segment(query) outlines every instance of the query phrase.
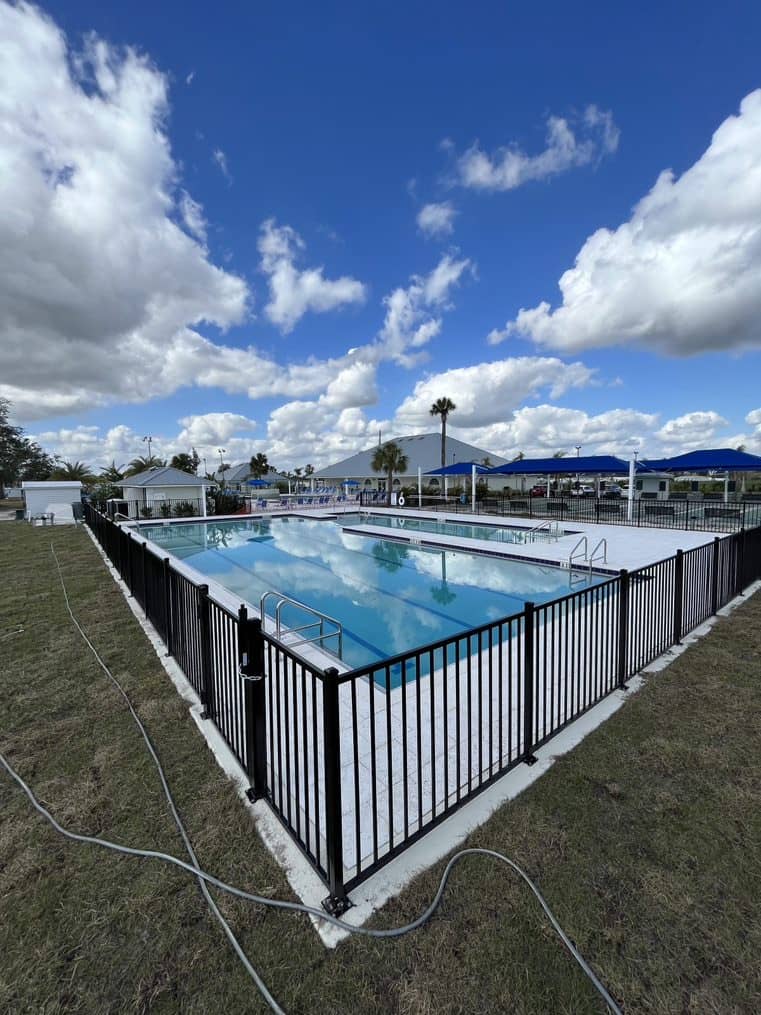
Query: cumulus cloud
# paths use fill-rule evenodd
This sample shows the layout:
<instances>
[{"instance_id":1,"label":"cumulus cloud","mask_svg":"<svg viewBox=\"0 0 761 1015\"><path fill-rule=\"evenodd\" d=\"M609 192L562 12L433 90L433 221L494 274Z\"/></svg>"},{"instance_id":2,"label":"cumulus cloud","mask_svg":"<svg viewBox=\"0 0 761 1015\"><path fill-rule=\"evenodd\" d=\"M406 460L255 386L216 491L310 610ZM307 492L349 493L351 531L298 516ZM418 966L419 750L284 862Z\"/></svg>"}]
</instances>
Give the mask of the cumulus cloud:
<instances>
[{"instance_id":1,"label":"cumulus cloud","mask_svg":"<svg viewBox=\"0 0 761 1015\"><path fill-rule=\"evenodd\" d=\"M494 362L453 369L429 376L417 382L413 391L400 405L396 413L396 422L408 428L427 427L431 424L429 412L431 404L444 395L452 397L457 407L450 417L450 424L459 427L478 427L493 424L509 415L527 398L548 390L551 397L558 398L571 388L585 387L592 382L595 372L579 362L568 364L557 358L517 357Z\"/></svg>"},{"instance_id":2,"label":"cumulus cloud","mask_svg":"<svg viewBox=\"0 0 761 1015\"><path fill-rule=\"evenodd\" d=\"M417 216L417 225L424 234L431 237L438 237L448 235L453 232L453 226L456 210L451 201L426 204L419 212Z\"/></svg>"},{"instance_id":3,"label":"cumulus cloud","mask_svg":"<svg viewBox=\"0 0 761 1015\"><path fill-rule=\"evenodd\" d=\"M456 160L459 181L463 186L484 191L508 191L533 180L545 179L573 168L590 164L605 155L615 152L619 141L619 132L610 113L590 104L580 117L566 118L552 116L547 119L546 148L536 155L529 155L515 145L502 148L491 155L484 152L476 142Z\"/></svg>"},{"instance_id":4,"label":"cumulus cloud","mask_svg":"<svg viewBox=\"0 0 761 1015\"><path fill-rule=\"evenodd\" d=\"M76 411L114 399L139 400L167 393L168 360L176 348L201 339L192 328L204 320L225 328L246 318L248 291L244 281L210 263L204 246L175 224L176 215L200 229L200 208L190 197L177 208L174 190L177 172L164 129L167 106L166 80L146 59L130 49L120 51L91 36L82 53L72 53L57 26L35 7L0 4L0 202L0 359L1 393L15 402L18 415Z\"/></svg>"},{"instance_id":5,"label":"cumulus cloud","mask_svg":"<svg viewBox=\"0 0 761 1015\"><path fill-rule=\"evenodd\" d=\"M346 304L362 304L366 297L366 287L354 278L344 276L332 281L324 277L322 268L299 270L294 263L305 246L304 241L295 230L288 226L277 226L272 218L263 223L258 244L261 260L261 269L268 277L270 300L265 307L266 316L285 333L289 333L306 312L324 313Z\"/></svg>"},{"instance_id":6,"label":"cumulus cloud","mask_svg":"<svg viewBox=\"0 0 761 1015\"><path fill-rule=\"evenodd\" d=\"M521 334L549 347L565 351L629 343L646 346L667 354L685 356L712 350L740 349L761 346L761 112L761 89L743 98L738 115L730 116L719 126L703 156L680 177L665 169L647 195L636 205L630 219L614 230L600 229L585 241L573 266L559 280L563 303L553 310L547 302L520 311L501 334Z\"/></svg>"},{"instance_id":7,"label":"cumulus cloud","mask_svg":"<svg viewBox=\"0 0 761 1015\"><path fill-rule=\"evenodd\" d=\"M236 433L252 431L256 428L257 422L243 415L229 412L211 412L204 414L186 416L179 421L183 428L177 438L179 442L199 447L209 446L226 442Z\"/></svg>"},{"instance_id":8,"label":"cumulus cloud","mask_svg":"<svg viewBox=\"0 0 761 1015\"><path fill-rule=\"evenodd\" d=\"M376 357L393 359L401 365L410 366L419 361L419 354L410 354L409 349L420 349L440 332L442 324L440 312L450 307L451 290L458 284L466 271L473 271L473 263L468 259L458 259L446 254L427 276L413 275L408 287L398 287L384 299L386 314L383 326L373 349Z\"/></svg>"},{"instance_id":9,"label":"cumulus cloud","mask_svg":"<svg viewBox=\"0 0 761 1015\"><path fill-rule=\"evenodd\" d=\"M657 438L665 444L674 443L686 449L690 444L694 449L714 441L719 431L727 428L729 424L727 420L714 411L694 411L668 421L656 434Z\"/></svg>"}]
</instances>

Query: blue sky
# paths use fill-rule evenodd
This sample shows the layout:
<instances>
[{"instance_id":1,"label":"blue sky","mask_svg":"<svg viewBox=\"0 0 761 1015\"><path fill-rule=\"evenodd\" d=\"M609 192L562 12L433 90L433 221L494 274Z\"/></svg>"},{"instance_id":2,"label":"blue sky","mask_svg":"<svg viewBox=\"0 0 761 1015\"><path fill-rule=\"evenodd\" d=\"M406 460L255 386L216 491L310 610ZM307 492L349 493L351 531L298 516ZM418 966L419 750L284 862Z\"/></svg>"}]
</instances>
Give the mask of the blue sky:
<instances>
[{"instance_id":1,"label":"blue sky","mask_svg":"<svg viewBox=\"0 0 761 1015\"><path fill-rule=\"evenodd\" d=\"M386 436L433 428L425 412L433 398L447 394L459 405L450 422L456 436L497 453L643 449L647 454L740 443L761 451L761 235L761 98L758 94L761 11L758 4L524 5L365 5L209 5L50 3L39 9L0 2L0 155L10 170L1 186L4 293L0 291L0 394L13 400L17 420L59 454L97 464L134 457L148 432L163 455L195 445L207 457L223 445L237 461L263 449L279 467L329 463ZM578 259L579 268L561 294L559 279Z\"/></svg>"}]
</instances>

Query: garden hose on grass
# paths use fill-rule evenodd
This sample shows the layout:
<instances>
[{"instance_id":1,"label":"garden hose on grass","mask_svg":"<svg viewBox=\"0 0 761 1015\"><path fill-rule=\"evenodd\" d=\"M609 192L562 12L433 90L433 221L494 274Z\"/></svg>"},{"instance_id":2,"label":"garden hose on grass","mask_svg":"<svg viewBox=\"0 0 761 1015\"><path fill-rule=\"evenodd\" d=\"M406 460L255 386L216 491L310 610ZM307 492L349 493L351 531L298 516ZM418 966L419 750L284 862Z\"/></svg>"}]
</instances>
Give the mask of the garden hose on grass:
<instances>
[{"instance_id":1,"label":"garden hose on grass","mask_svg":"<svg viewBox=\"0 0 761 1015\"><path fill-rule=\"evenodd\" d=\"M0 752L0 763L25 793L32 805L60 834L73 841L94 845L126 855L162 861L186 871L197 878L207 902L220 923L243 965L272 1011L284 1015L283 1010L269 991L261 976L249 961L231 929L217 907L208 890L207 883L234 896L266 907L309 915L351 933L376 938L398 938L423 926L433 915L440 904L451 872L463 857L475 855L487 856L506 864L520 876L535 896L561 940L613 1014L622 1015L621 1010L562 928L536 885L519 865L499 852L484 848L466 848L455 853L447 863L432 903L414 921L396 928L375 929L351 925L318 909L303 904L269 898L232 886L201 869L171 794L163 768L153 745L126 692L103 661L76 619L71 609L59 561L51 544L67 608L73 622L104 671L123 696L131 713L141 732L159 773L159 777L173 817L188 851L192 864L163 852L131 847L104 839L73 832L61 826L36 798L32 790Z\"/></svg>"}]
</instances>

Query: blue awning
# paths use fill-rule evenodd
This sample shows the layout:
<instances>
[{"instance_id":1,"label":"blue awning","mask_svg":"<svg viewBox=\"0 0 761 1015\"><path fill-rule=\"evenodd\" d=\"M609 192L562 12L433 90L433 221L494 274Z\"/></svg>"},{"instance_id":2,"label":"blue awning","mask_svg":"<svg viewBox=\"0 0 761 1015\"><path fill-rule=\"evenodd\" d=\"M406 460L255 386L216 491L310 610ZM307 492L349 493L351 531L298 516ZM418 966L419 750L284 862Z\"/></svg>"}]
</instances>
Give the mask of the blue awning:
<instances>
[{"instance_id":1,"label":"blue awning","mask_svg":"<svg viewBox=\"0 0 761 1015\"><path fill-rule=\"evenodd\" d=\"M530 459L521 459L489 470L492 475L530 475L571 474L601 475L608 474L626 474L629 469L628 461L613 456L601 455L595 456Z\"/></svg>"},{"instance_id":2,"label":"blue awning","mask_svg":"<svg viewBox=\"0 0 761 1015\"><path fill-rule=\"evenodd\" d=\"M444 467L429 471L423 474L430 476L458 476L471 475L474 465L477 474L481 474L488 473L492 470L481 464L473 462L458 462Z\"/></svg>"},{"instance_id":3,"label":"blue awning","mask_svg":"<svg viewBox=\"0 0 761 1015\"><path fill-rule=\"evenodd\" d=\"M668 458L653 460L648 459L645 463L649 469L676 472L698 472L711 470L724 471L761 471L761 457L733 449L717 449L699 450Z\"/></svg>"}]
</instances>

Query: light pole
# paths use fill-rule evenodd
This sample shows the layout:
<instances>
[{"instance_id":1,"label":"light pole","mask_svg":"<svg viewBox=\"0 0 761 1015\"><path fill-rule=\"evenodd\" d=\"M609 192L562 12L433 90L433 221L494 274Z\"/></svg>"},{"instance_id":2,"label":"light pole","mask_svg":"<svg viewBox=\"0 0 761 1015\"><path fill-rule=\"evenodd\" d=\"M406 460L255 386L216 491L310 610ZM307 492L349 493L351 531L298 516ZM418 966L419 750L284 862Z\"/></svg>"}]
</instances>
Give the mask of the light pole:
<instances>
[{"instance_id":1,"label":"light pole","mask_svg":"<svg viewBox=\"0 0 761 1015\"><path fill-rule=\"evenodd\" d=\"M222 473L224 468L223 454L226 453L226 449L218 448L218 453L220 457L220 473Z\"/></svg>"},{"instance_id":2,"label":"light pole","mask_svg":"<svg viewBox=\"0 0 761 1015\"><path fill-rule=\"evenodd\" d=\"M577 470L576 479L576 489L578 494L580 484L580 476ZM577 458L578 459L580 455L581 445L577 445L575 446Z\"/></svg>"},{"instance_id":3,"label":"light pole","mask_svg":"<svg viewBox=\"0 0 761 1015\"><path fill-rule=\"evenodd\" d=\"M207 465L207 461L206 457L203 457L202 459L204 467L204 475L205 477L208 473Z\"/></svg>"},{"instance_id":4,"label":"light pole","mask_svg":"<svg viewBox=\"0 0 761 1015\"><path fill-rule=\"evenodd\" d=\"M152 460L152 454L151 447L153 440L152 435L147 435L142 438L143 442L147 442L148 446L148 461L151 462Z\"/></svg>"}]
</instances>

